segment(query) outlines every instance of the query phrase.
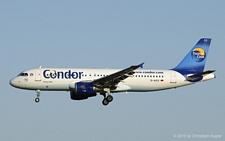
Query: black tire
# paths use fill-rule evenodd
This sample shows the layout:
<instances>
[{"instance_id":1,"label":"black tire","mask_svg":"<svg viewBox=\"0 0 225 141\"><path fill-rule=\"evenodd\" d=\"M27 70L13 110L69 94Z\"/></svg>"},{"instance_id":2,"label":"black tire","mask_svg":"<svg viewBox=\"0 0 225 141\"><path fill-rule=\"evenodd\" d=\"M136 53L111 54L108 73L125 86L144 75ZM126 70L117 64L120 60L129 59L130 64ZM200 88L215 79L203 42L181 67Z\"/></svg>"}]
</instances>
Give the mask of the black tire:
<instances>
[{"instance_id":1,"label":"black tire","mask_svg":"<svg viewBox=\"0 0 225 141\"><path fill-rule=\"evenodd\" d=\"M36 98L35 101L37 103L41 100L38 98Z\"/></svg>"},{"instance_id":2,"label":"black tire","mask_svg":"<svg viewBox=\"0 0 225 141\"><path fill-rule=\"evenodd\" d=\"M108 95L106 99L107 99L108 102L112 102L113 101L113 97L110 95Z\"/></svg>"},{"instance_id":3,"label":"black tire","mask_svg":"<svg viewBox=\"0 0 225 141\"><path fill-rule=\"evenodd\" d=\"M109 101L107 99L103 99L102 104L105 106L109 104Z\"/></svg>"}]
</instances>

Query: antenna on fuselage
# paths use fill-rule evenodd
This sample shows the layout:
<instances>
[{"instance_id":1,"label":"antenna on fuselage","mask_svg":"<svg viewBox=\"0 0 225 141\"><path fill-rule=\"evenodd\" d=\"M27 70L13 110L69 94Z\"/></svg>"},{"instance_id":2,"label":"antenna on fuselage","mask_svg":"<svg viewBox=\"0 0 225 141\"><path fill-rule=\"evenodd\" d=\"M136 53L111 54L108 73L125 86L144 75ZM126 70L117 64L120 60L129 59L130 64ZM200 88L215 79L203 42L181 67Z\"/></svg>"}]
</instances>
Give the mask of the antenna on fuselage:
<instances>
[{"instance_id":1,"label":"antenna on fuselage","mask_svg":"<svg viewBox=\"0 0 225 141\"><path fill-rule=\"evenodd\" d=\"M38 67L41 68L43 66Z\"/></svg>"}]
</instances>

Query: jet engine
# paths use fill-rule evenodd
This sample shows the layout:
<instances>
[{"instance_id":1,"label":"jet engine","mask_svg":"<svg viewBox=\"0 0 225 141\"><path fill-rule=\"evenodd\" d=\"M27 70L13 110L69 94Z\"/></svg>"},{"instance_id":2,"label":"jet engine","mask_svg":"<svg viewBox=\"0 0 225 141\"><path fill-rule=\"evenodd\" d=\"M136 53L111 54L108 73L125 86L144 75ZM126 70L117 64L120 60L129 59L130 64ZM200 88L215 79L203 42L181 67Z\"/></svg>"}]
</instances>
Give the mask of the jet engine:
<instances>
[{"instance_id":1,"label":"jet engine","mask_svg":"<svg viewBox=\"0 0 225 141\"><path fill-rule=\"evenodd\" d=\"M88 98L89 97L95 96L97 95L96 93L98 89L95 87L94 86L92 82L80 82L73 84L76 86L74 87L70 90L70 95L71 99L76 100L83 100Z\"/></svg>"}]
</instances>

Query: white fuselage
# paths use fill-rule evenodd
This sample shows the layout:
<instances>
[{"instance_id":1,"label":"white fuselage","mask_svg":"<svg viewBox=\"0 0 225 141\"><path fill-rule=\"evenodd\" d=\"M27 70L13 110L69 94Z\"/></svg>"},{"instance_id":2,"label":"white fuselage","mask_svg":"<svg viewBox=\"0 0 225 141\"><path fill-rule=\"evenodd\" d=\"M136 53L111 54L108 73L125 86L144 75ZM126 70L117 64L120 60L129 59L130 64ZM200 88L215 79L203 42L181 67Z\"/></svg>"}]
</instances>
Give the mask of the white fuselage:
<instances>
[{"instance_id":1,"label":"white fuselage","mask_svg":"<svg viewBox=\"0 0 225 141\"><path fill-rule=\"evenodd\" d=\"M54 91L70 91L71 88L74 88L74 83L82 81L90 82L97 79L101 78L119 71L120 70L114 69L86 69L64 68L65 69L57 68L39 68L37 69L31 69L23 72L23 74L16 77L11 80L10 84L18 88L31 90ZM116 89L110 92L118 92L127 91L136 92L155 91L173 88L179 87L196 83L197 82L191 82L187 81L183 75L178 72L171 70L147 70L139 69L134 71L135 73L126 79L122 81L118 84ZM215 78L215 75L212 73L206 76L199 82L209 80Z\"/></svg>"}]
</instances>

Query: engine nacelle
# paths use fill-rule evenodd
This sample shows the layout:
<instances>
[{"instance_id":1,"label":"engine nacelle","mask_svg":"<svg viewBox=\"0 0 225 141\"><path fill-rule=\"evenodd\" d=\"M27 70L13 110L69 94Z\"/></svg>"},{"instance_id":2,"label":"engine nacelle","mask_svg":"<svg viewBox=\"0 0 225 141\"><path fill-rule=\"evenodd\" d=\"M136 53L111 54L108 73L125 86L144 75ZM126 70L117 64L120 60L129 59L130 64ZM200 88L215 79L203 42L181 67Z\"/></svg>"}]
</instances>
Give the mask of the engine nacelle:
<instances>
[{"instance_id":1,"label":"engine nacelle","mask_svg":"<svg viewBox=\"0 0 225 141\"><path fill-rule=\"evenodd\" d=\"M79 95L74 92L76 91L70 91L70 96L72 100L81 100L88 99L88 97L96 96L98 94L94 93L87 95Z\"/></svg>"},{"instance_id":2,"label":"engine nacelle","mask_svg":"<svg viewBox=\"0 0 225 141\"><path fill-rule=\"evenodd\" d=\"M77 82L79 83L75 83L75 93L82 95L86 95L91 94L95 92L94 90L94 86L92 82Z\"/></svg>"},{"instance_id":3,"label":"engine nacelle","mask_svg":"<svg viewBox=\"0 0 225 141\"><path fill-rule=\"evenodd\" d=\"M75 85L74 89L71 89L70 93L71 99L76 100L80 100L87 99L89 97L96 96L97 89L94 86L92 82L80 82L73 84Z\"/></svg>"}]
</instances>

